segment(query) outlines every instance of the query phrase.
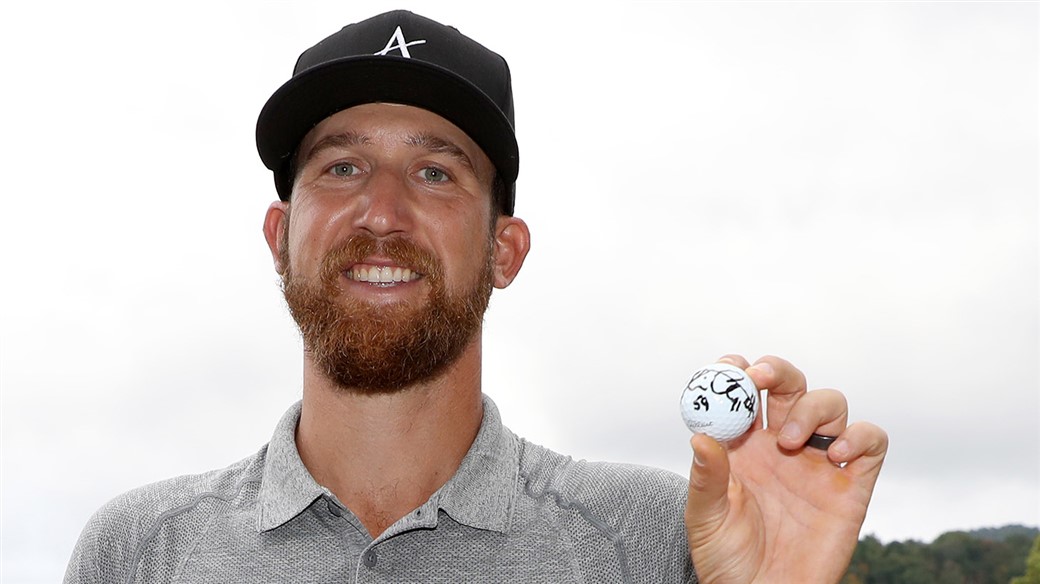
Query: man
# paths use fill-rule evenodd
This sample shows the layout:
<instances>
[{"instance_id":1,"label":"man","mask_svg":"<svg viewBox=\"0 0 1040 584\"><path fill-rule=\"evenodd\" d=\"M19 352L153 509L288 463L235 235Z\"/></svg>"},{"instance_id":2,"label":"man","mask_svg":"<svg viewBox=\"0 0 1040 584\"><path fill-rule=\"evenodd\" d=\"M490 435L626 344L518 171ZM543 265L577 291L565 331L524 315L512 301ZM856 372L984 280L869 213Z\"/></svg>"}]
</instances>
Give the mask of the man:
<instances>
[{"instance_id":1,"label":"man","mask_svg":"<svg viewBox=\"0 0 1040 584\"><path fill-rule=\"evenodd\" d=\"M266 448L227 469L157 483L125 494L103 507L85 528L66 573L66 582L690 582L827 582L839 580L851 555L888 442L884 432L868 423L847 426L845 398L835 390L806 391L805 377L787 362L769 356L752 365L736 355L724 359L748 371L758 386L768 390L768 416L728 450L705 435L694 436L690 481L650 468L576 461L520 439L502 426L496 408L481 392L481 326L492 288L505 288L518 275L531 243L527 225L512 215L518 164L508 66L502 58L451 28L400 10L346 27L300 55L293 77L273 95L260 114L256 135L261 158L273 172L280 200L269 206L263 230L305 345L303 401L287 411ZM826 451L806 446L813 433L837 437Z\"/></svg>"}]
</instances>

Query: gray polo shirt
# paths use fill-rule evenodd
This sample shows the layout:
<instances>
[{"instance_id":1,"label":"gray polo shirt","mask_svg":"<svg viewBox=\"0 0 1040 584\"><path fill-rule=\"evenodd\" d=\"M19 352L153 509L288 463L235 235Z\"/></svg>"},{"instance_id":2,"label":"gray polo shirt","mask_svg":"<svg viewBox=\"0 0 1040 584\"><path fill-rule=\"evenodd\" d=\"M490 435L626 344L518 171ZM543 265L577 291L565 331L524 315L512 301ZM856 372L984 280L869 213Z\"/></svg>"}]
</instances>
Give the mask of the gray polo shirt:
<instances>
[{"instance_id":1,"label":"gray polo shirt","mask_svg":"<svg viewBox=\"0 0 1040 584\"><path fill-rule=\"evenodd\" d=\"M252 456L223 470L163 481L124 494L102 507L87 524L76 546L65 577L65 583L224 582L336 583L522 582L541 583L663 583L696 582L689 557L683 519L687 485L682 476L641 466L576 461L524 440L503 427L496 407L485 395L483 420L477 438L454 476L425 503L373 540L358 519L308 473L299 456L294 437L301 407L298 402L281 419L269 444Z\"/></svg>"}]
</instances>

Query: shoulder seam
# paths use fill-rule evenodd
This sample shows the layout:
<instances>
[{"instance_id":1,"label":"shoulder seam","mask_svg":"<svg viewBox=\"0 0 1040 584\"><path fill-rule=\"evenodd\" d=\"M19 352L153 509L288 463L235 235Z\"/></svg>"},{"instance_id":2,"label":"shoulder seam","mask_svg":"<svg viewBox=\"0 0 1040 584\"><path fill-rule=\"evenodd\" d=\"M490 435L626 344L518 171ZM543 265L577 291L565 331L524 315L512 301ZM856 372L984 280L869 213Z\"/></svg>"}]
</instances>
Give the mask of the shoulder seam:
<instances>
[{"instance_id":1,"label":"shoulder seam","mask_svg":"<svg viewBox=\"0 0 1040 584\"><path fill-rule=\"evenodd\" d=\"M520 477L523 481L525 493L537 501L544 503L551 497L557 506L563 509L575 511L614 545L618 557L622 580L625 584L629 584L633 582L622 538L619 532L598 516L582 503L573 498L566 496L556 489L546 488L539 492L534 492L528 475L520 473Z\"/></svg>"},{"instance_id":2,"label":"shoulder seam","mask_svg":"<svg viewBox=\"0 0 1040 584\"><path fill-rule=\"evenodd\" d=\"M164 522L171 518L186 512L197 506L205 499L214 499L229 503L237 497L247 485L261 483L258 479L241 481L234 491L225 495L221 495L213 491L209 491L198 495L187 503L166 511L157 517L152 528L140 540L135 551L129 572L126 579L126 584L132 584L136 576L146 546L159 532Z\"/></svg>"}]
</instances>

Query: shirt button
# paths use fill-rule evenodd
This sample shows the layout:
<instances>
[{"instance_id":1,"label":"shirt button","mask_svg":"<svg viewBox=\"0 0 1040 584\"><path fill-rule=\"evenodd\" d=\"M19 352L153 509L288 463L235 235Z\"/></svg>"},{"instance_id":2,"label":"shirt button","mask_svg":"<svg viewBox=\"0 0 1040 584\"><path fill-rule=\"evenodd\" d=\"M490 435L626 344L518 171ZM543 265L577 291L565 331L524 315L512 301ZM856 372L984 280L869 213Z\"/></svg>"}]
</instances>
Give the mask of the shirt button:
<instances>
[{"instance_id":1,"label":"shirt button","mask_svg":"<svg viewBox=\"0 0 1040 584\"><path fill-rule=\"evenodd\" d=\"M331 501L327 501L328 511L333 515L337 517L342 517L342 512L340 508L336 504Z\"/></svg>"},{"instance_id":2,"label":"shirt button","mask_svg":"<svg viewBox=\"0 0 1040 584\"><path fill-rule=\"evenodd\" d=\"M365 551L362 557L362 560L365 566L371 568L376 566L377 562L377 555L374 549L370 549Z\"/></svg>"}]
</instances>

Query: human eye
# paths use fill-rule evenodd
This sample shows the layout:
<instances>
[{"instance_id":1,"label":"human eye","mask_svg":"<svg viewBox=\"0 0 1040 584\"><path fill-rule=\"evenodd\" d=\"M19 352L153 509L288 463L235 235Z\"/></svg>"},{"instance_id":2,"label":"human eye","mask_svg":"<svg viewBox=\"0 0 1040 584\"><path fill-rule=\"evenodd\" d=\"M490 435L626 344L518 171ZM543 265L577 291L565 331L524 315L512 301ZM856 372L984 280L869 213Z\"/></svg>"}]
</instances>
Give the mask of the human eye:
<instances>
[{"instance_id":1,"label":"human eye","mask_svg":"<svg viewBox=\"0 0 1040 584\"><path fill-rule=\"evenodd\" d=\"M426 181L431 183L444 182L450 180L450 178L445 171L437 167L431 167L424 167L420 172L421 177Z\"/></svg>"},{"instance_id":2,"label":"human eye","mask_svg":"<svg viewBox=\"0 0 1040 584\"><path fill-rule=\"evenodd\" d=\"M348 177L357 174L359 170L355 165L348 162L338 162L330 168L330 172L334 175L340 177Z\"/></svg>"}]
</instances>

